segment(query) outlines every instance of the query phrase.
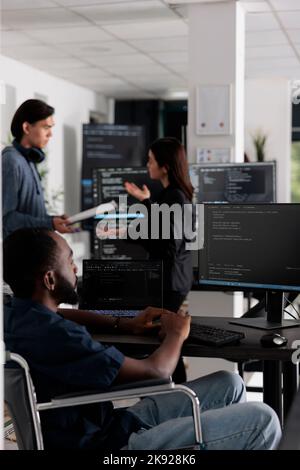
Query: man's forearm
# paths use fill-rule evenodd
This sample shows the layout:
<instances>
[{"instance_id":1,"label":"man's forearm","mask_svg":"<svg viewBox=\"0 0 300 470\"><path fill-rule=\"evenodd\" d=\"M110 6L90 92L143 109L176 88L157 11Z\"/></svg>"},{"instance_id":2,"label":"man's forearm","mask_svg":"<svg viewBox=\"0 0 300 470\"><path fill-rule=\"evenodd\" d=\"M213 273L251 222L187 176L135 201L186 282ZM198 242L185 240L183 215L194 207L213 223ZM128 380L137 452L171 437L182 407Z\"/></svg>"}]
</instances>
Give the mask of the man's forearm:
<instances>
[{"instance_id":1,"label":"man's forearm","mask_svg":"<svg viewBox=\"0 0 300 470\"><path fill-rule=\"evenodd\" d=\"M104 330L117 332L118 330L123 331L130 331L130 319L122 318L116 325L116 317L106 315L102 315L89 310L84 310L68 308L66 309L58 309L58 313L62 315L67 319L75 322L84 326L97 328L98 329L100 328Z\"/></svg>"},{"instance_id":2,"label":"man's forearm","mask_svg":"<svg viewBox=\"0 0 300 470\"><path fill-rule=\"evenodd\" d=\"M155 376L162 377L166 378L173 374L177 364L180 356L181 350L184 340L181 336L173 334L167 336L157 350L144 360L147 364L147 367L153 371Z\"/></svg>"},{"instance_id":3,"label":"man's forearm","mask_svg":"<svg viewBox=\"0 0 300 470\"><path fill-rule=\"evenodd\" d=\"M172 375L176 367L180 355L183 339L180 335L176 334L170 335L164 339L163 343L159 346L157 350L148 357L143 359L138 359L127 357L126 356L123 363L116 378L116 383L127 383L133 381L144 380L154 378L167 378Z\"/></svg>"}]
</instances>

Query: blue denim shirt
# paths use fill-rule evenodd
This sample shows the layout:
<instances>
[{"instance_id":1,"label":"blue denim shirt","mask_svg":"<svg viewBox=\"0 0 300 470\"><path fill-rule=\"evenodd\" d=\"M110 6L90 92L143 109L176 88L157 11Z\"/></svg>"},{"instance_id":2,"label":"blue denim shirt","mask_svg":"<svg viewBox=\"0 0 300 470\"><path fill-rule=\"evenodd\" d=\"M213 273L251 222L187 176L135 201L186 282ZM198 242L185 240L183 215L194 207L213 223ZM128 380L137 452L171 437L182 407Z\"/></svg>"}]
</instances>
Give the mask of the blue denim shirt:
<instances>
[{"instance_id":1,"label":"blue denim shirt","mask_svg":"<svg viewBox=\"0 0 300 470\"><path fill-rule=\"evenodd\" d=\"M113 347L106 347L92 339L86 328L64 318L60 315L44 306L29 299L22 299L14 297L4 307L4 337L6 349L21 355L28 361L39 402L47 401L56 396L83 391L107 391L113 383L124 360L123 354ZM96 448L119 448L126 443L129 434L139 428L139 421L130 416L129 413L113 409L111 403L95 404L45 411L41 413L42 426L45 448L50 449L83 448L87 449Z\"/></svg>"},{"instance_id":2,"label":"blue denim shirt","mask_svg":"<svg viewBox=\"0 0 300 470\"><path fill-rule=\"evenodd\" d=\"M4 149L2 153L2 181L3 219L3 237L5 238L11 233L19 228L30 227L45 227L53 230L52 217L46 211L43 193L39 176L34 163L27 161L25 157L13 146L9 146Z\"/></svg>"}]
</instances>

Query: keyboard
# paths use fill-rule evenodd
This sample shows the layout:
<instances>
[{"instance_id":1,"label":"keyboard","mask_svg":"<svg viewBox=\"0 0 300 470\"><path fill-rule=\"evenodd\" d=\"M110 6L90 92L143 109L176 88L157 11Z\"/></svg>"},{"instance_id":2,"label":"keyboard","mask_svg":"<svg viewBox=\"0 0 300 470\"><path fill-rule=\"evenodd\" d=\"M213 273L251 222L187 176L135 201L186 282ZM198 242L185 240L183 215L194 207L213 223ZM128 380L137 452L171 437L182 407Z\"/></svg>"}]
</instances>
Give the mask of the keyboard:
<instances>
[{"instance_id":1,"label":"keyboard","mask_svg":"<svg viewBox=\"0 0 300 470\"><path fill-rule=\"evenodd\" d=\"M207 325L196 324L192 323L189 336L187 340L188 342L193 343L203 344L211 346L222 346L228 344L235 343L239 341L245 337L244 333L235 331L227 330Z\"/></svg>"},{"instance_id":2,"label":"keyboard","mask_svg":"<svg viewBox=\"0 0 300 470\"><path fill-rule=\"evenodd\" d=\"M117 317L128 317L133 318L137 316L137 315L141 313L141 310L120 310L100 309L96 309L94 310L90 310L91 312L100 314L101 315L107 315Z\"/></svg>"}]
</instances>

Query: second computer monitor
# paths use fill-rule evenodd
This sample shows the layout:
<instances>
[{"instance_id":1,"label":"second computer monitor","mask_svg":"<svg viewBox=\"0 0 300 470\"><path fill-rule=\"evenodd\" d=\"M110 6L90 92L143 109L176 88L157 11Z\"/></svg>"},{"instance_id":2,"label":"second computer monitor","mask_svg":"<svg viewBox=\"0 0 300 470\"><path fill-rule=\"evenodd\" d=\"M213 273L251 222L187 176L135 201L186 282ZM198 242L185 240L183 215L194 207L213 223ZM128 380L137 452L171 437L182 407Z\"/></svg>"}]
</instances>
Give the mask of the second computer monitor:
<instances>
[{"instance_id":1,"label":"second computer monitor","mask_svg":"<svg viewBox=\"0 0 300 470\"><path fill-rule=\"evenodd\" d=\"M212 164L196 164L190 165L190 177L195 190L195 202L202 203L271 203L276 202L276 166L275 162L264 162L262 163L234 163Z\"/></svg>"},{"instance_id":2,"label":"second computer monitor","mask_svg":"<svg viewBox=\"0 0 300 470\"><path fill-rule=\"evenodd\" d=\"M300 204L242 204L238 205L224 204L202 204L200 210L200 218L202 226L203 247L200 251L199 263L200 269L199 284L203 286L210 286L217 290L227 290L232 289L238 291L258 289L267 292L271 307L268 317L269 323L278 323L277 327L283 327L282 297L284 292L300 292L300 246L299 242L300 222ZM249 320L249 326L253 326L253 319ZM272 297L277 301L271 302ZM299 320L296 325L300 325ZM273 293L278 294L274 297Z\"/></svg>"}]
</instances>

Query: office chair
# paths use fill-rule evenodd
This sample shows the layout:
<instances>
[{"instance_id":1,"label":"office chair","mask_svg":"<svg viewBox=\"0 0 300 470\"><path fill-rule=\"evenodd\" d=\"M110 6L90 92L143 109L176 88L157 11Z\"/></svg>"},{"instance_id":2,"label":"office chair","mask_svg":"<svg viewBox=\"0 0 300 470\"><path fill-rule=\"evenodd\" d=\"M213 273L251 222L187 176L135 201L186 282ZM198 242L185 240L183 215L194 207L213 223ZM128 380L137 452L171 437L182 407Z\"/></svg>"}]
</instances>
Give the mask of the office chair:
<instances>
[{"instance_id":1,"label":"office chair","mask_svg":"<svg viewBox=\"0 0 300 470\"><path fill-rule=\"evenodd\" d=\"M103 402L140 398L153 395L159 395L174 392L181 392L187 395L191 400L192 404L195 432L195 445L193 449L199 449L204 448L201 429L199 400L194 391L183 385L175 385L172 381L163 379L142 381L124 385L112 387L109 392L101 393L74 394L55 397L48 402L42 403L38 403L28 364L22 356L11 352L6 352L6 362L4 374L5 382L5 398L14 426L18 446L20 450L44 450L42 430L40 419L40 412L45 410Z\"/></svg>"}]
</instances>

